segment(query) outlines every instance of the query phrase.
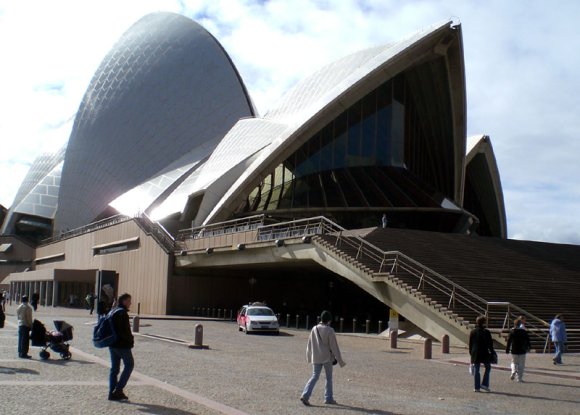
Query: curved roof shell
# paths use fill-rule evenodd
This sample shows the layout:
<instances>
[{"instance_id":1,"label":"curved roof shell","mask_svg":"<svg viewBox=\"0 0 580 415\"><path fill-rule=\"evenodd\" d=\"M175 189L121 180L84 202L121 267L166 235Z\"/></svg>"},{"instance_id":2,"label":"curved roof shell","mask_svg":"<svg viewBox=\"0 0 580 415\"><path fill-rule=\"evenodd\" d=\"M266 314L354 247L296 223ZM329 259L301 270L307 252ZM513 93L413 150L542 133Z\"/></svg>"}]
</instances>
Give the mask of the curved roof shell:
<instances>
[{"instance_id":1,"label":"curved roof shell","mask_svg":"<svg viewBox=\"0 0 580 415\"><path fill-rule=\"evenodd\" d=\"M491 141L488 135L479 135L467 138L466 173L466 180L465 193L473 193L466 196L466 203L464 207L476 214L489 230L491 236L507 238L507 221L502 186L498 167ZM471 206L467 206L467 200L473 201Z\"/></svg>"},{"instance_id":2,"label":"curved roof shell","mask_svg":"<svg viewBox=\"0 0 580 415\"><path fill-rule=\"evenodd\" d=\"M65 146L55 153L48 153L40 155L32 164L16 195L12 205L7 214L1 232L3 234L9 234L14 232L15 219L17 214L36 216L48 219L53 219L55 215L58 203L58 197L60 182L65 150Z\"/></svg>"},{"instance_id":3,"label":"curved roof shell","mask_svg":"<svg viewBox=\"0 0 580 415\"><path fill-rule=\"evenodd\" d=\"M197 160L188 160L185 164L197 162L211 153L221 138L240 118L254 115L255 111L245 88L229 57L214 37L191 19L173 13L155 13L143 17L126 32L104 59L94 76L82 101L76 117L66 153L55 230L82 226L97 217L112 201L126 192L163 173L167 167L187 153L199 149Z\"/></svg>"},{"instance_id":4,"label":"curved roof shell","mask_svg":"<svg viewBox=\"0 0 580 415\"><path fill-rule=\"evenodd\" d=\"M466 120L465 82L462 40L460 26L445 21L419 32L399 42L358 52L332 63L298 84L283 98L278 106L267 113L263 118L288 127L274 132L269 139L270 145L263 150L216 204L212 212L197 219L198 223L207 223L227 219L262 178L266 174L325 125L352 104L382 83L407 69L436 57L445 57L452 122L451 141L452 155L450 162L453 176L452 197L461 206L463 195L463 190Z\"/></svg>"}]
</instances>

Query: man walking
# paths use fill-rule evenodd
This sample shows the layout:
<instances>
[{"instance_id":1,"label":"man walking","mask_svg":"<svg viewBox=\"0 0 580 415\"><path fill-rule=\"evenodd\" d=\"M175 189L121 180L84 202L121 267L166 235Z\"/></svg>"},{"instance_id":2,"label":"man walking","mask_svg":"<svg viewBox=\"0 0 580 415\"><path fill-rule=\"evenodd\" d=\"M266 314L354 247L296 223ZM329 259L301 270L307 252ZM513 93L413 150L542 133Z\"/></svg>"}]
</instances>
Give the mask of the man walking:
<instances>
[{"instance_id":1,"label":"man walking","mask_svg":"<svg viewBox=\"0 0 580 415\"><path fill-rule=\"evenodd\" d=\"M323 311L321 314L321 322L312 329L307 346L307 361L313 365L313 372L303 391L302 395L300 399L304 405L310 406L309 399L321 373L323 367L324 367L326 379L325 392L325 404L337 404L333 397L333 388L332 379L333 365L337 363L342 367L346 364L343 360L338 345L334 329L330 325L332 318L330 311Z\"/></svg>"},{"instance_id":2,"label":"man walking","mask_svg":"<svg viewBox=\"0 0 580 415\"><path fill-rule=\"evenodd\" d=\"M29 303L28 296L24 294L21 299L21 305L17 308L16 313L18 321L18 354L20 358L31 359L31 355L28 355L30 338L30 332L33 323L32 312L32 308Z\"/></svg>"},{"instance_id":3,"label":"man walking","mask_svg":"<svg viewBox=\"0 0 580 415\"><path fill-rule=\"evenodd\" d=\"M126 400L128 399L123 390L127 383L133 370L134 364L132 349L134 345L134 338L131 331L128 312L131 306L131 296L128 294L123 294L118 298L117 307L111 311L112 315L113 326L117 337L116 341L110 348L111 367L109 381L109 395L108 399L114 401ZM120 377L118 377L120 370L121 360L124 367Z\"/></svg>"},{"instance_id":4,"label":"man walking","mask_svg":"<svg viewBox=\"0 0 580 415\"><path fill-rule=\"evenodd\" d=\"M487 320L485 316L479 316L476 320L476 327L471 331L469 341L469 349L471 357L471 363L474 368L474 392L479 392L483 390L490 393L490 377L491 365L495 352L493 346L493 342L490 331L486 329ZM485 370L484 370L483 381L480 376L480 365L483 363Z\"/></svg>"},{"instance_id":5,"label":"man walking","mask_svg":"<svg viewBox=\"0 0 580 415\"><path fill-rule=\"evenodd\" d=\"M557 314L551 323L550 327L550 331L551 339L554 344L555 348L555 355L553 359L554 366L555 365L563 364L562 359L563 350L567 339L566 327L565 327L563 315Z\"/></svg>"},{"instance_id":6,"label":"man walking","mask_svg":"<svg viewBox=\"0 0 580 415\"><path fill-rule=\"evenodd\" d=\"M506 353L511 353L512 362L511 365L511 374L510 379L513 380L517 378L517 383L523 383L526 355L531 348L531 345L529 337L524 325L519 318L514 321L514 327L510 332L507 342Z\"/></svg>"}]
</instances>

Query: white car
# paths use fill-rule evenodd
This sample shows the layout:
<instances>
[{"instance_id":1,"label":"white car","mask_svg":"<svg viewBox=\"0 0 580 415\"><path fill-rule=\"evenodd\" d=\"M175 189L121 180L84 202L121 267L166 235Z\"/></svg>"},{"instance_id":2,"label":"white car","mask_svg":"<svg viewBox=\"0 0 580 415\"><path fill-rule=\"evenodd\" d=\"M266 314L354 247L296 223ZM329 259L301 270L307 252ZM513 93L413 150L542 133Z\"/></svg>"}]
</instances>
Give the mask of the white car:
<instances>
[{"instance_id":1,"label":"white car","mask_svg":"<svg viewBox=\"0 0 580 415\"><path fill-rule=\"evenodd\" d=\"M251 304L242 307L238 312L237 321L239 327L239 331L243 331L247 334L251 332L271 332L275 334L279 334L279 323L277 318L271 308L261 304L259 305Z\"/></svg>"}]
</instances>

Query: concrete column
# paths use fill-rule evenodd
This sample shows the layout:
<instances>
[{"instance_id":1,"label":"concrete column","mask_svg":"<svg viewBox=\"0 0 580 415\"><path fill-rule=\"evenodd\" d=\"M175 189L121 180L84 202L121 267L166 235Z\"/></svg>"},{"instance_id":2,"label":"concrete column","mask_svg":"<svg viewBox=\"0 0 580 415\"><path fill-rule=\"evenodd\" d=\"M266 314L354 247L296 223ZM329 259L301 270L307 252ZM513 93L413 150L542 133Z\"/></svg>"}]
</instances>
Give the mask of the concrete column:
<instances>
[{"instance_id":1,"label":"concrete column","mask_svg":"<svg viewBox=\"0 0 580 415\"><path fill-rule=\"evenodd\" d=\"M46 306L52 306L53 304L53 299L52 295L53 289L53 283L52 281L48 281L47 283L46 292Z\"/></svg>"},{"instance_id":2,"label":"concrete column","mask_svg":"<svg viewBox=\"0 0 580 415\"><path fill-rule=\"evenodd\" d=\"M58 298L58 281L54 281L53 283L52 302L52 306L55 307L57 306Z\"/></svg>"},{"instance_id":3,"label":"concrete column","mask_svg":"<svg viewBox=\"0 0 580 415\"><path fill-rule=\"evenodd\" d=\"M41 306L46 306L46 301L45 297L46 293L46 286L47 282L46 281L42 281L38 284L40 285L39 294L39 301Z\"/></svg>"}]
</instances>

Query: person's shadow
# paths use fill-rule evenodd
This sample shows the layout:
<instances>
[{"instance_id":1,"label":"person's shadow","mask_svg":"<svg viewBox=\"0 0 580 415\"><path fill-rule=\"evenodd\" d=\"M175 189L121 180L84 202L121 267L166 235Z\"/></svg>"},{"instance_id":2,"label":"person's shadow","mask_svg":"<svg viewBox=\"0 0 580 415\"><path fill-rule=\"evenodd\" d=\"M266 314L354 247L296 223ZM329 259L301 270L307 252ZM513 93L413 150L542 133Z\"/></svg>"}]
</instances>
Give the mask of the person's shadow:
<instances>
[{"instance_id":1,"label":"person's shadow","mask_svg":"<svg viewBox=\"0 0 580 415\"><path fill-rule=\"evenodd\" d=\"M547 401L561 402L570 403L576 403L580 404L580 400L574 400L558 399L542 396L538 396L518 394L503 392L493 391L490 393L497 395L501 395L509 397L518 398ZM560 386L562 385L557 385Z\"/></svg>"},{"instance_id":2,"label":"person's shadow","mask_svg":"<svg viewBox=\"0 0 580 415\"><path fill-rule=\"evenodd\" d=\"M0 367L0 374L6 374L10 375L19 374L26 374L39 375L39 372L35 370L24 368L1 367Z\"/></svg>"},{"instance_id":3,"label":"person's shadow","mask_svg":"<svg viewBox=\"0 0 580 415\"><path fill-rule=\"evenodd\" d=\"M173 415L194 415L192 412L186 411L180 409L172 408L160 405L150 404L135 402L123 402L129 405L133 405L137 411L147 414L153 414L158 415L156 414Z\"/></svg>"},{"instance_id":4,"label":"person's shadow","mask_svg":"<svg viewBox=\"0 0 580 415\"><path fill-rule=\"evenodd\" d=\"M401 415L392 412L376 409L371 409L342 404L337 404L333 405L329 405L320 406L318 407L322 408L335 410L333 412L337 410L346 410L354 412L358 412L362 414L375 415ZM314 406L316 405L311 405Z\"/></svg>"}]
</instances>

